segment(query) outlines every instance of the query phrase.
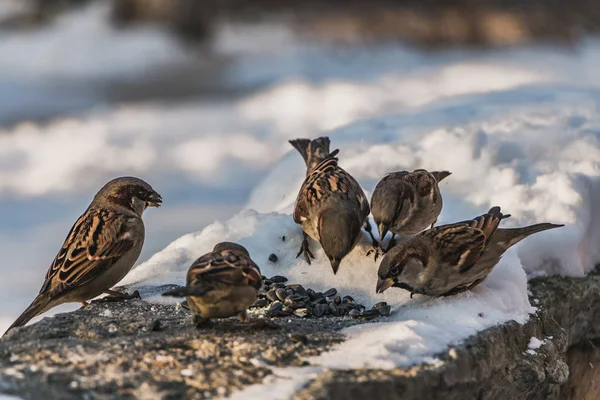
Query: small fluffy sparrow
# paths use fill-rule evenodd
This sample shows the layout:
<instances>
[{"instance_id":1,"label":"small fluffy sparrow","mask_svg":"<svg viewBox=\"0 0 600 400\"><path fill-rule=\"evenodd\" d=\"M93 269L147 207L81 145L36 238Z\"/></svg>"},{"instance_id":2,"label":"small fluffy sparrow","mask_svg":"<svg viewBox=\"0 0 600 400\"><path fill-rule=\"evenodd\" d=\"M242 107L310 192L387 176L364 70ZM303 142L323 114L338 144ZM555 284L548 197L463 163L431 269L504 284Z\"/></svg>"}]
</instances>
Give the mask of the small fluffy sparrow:
<instances>
[{"instance_id":1,"label":"small fluffy sparrow","mask_svg":"<svg viewBox=\"0 0 600 400\"><path fill-rule=\"evenodd\" d=\"M483 281L499 261L506 250L528 236L538 232L564 226L548 223L543 223L520 228L502 229L498 228L500 221L511 215L503 215L499 207L493 207L487 213L472 220L441 226L424 231L392 249L386 254L379 267L376 293L382 293L391 286L403 288L411 292L411 296L415 293L433 296L447 296L471 289Z\"/></svg>"},{"instance_id":2,"label":"small fluffy sparrow","mask_svg":"<svg viewBox=\"0 0 600 400\"><path fill-rule=\"evenodd\" d=\"M429 172L423 169L419 169L412 172L405 171L389 173L377 184L371 199L371 211L379 232L381 241L390 230L393 234L386 251L395 245L395 234L413 235L429 227L433 227L442 209L442 198L438 184L441 180L452 174L447 171L439 171Z\"/></svg>"},{"instance_id":3,"label":"small fluffy sparrow","mask_svg":"<svg viewBox=\"0 0 600 400\"><path fill-rule=\"evenodd\" d=\"M260 268L252 261L247 250L241 245L229 242L223 242L216 245L212 252L205 254L194 262L190 267L187 274L186 286L164 293L163 296L187 297L187 303L193 315L193 321L198 327L212 318L225 318L237 315L242 322L260 322L260 320L247 318L247 310L253 303L262 284Z\"/></svg>"},{"instance_id":4,"label":"small fluffy sparrow","mask_svg":"<svg viewBox=\"0 0 600 400\"><path fill-rule=\"evenodd\" d=\"M45 280L38 295L31 304L7 331L24 325L32 318L60 304L71 302L81 302L86 307L86 301L105 293L121 299L129 298L129 296L109 289L119 282L130 270L140 254L144 240L145 232L142 216L143 211L148 207L159 207L162 202L161 196L148 184L140 179L132 177L121 177L108 182L96 195L86 211L75 223L47 273Z\"/></svg>"},{"instance_id":5,"label":"small fluffy sparrow","mask_svg":"<svg viewBox=\"0 0 600 400\"><path fill-rule=\"evenodd\" d=\"M337 150L329 152L330 141L328 137L321 137L314 140L304 139L291 140L290 142L300 153L306 162L307 170L307 175L298 195L296 202L293 216L296 223L301 225L304 233L304 239L300 250L297 256L303 254L310 265L310 257L315 258L309 250L307 235L321 243L324 251L330 261L334 274L337 273L341 260L350 252L361 238L361 228L363 224L376 245L368 219L370 211L368 201L358 182L338 165Z\"/></svg>"}]
</instances>

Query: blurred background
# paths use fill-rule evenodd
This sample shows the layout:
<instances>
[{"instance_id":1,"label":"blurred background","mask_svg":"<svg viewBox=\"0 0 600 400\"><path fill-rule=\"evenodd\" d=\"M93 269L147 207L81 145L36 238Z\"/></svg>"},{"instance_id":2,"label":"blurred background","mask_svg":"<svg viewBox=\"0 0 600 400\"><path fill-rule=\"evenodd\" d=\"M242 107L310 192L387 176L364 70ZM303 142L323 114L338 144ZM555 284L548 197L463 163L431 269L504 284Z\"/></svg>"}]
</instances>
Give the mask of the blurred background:
<instances>
[{"instance_id":1,"label":"blurred background","mask_svg":"<svg viewBox=\"0 0 600 400\"><path fill-rule=\"evenodd\" d=\"M387 114L406 113L473 94L499 92L519 86L553 82L554 87L594 87L600 84L600 42L595 38L600 12L595 0L398 0L394 1L322 0L112 0L0 0L0 255L0 331L28 304L40 288L45 273L71 226L103 183L116 176L133 175L146 179L165 199L163 208L146 213L147 239L140 263L182 234L199 230L216 219L226 219L244 207L252 194L254 206L261 203L260 193L251 193L276 161L291 149L286 140L297 137L310 137L364 119Z\"/></svg>"}]
</instances>

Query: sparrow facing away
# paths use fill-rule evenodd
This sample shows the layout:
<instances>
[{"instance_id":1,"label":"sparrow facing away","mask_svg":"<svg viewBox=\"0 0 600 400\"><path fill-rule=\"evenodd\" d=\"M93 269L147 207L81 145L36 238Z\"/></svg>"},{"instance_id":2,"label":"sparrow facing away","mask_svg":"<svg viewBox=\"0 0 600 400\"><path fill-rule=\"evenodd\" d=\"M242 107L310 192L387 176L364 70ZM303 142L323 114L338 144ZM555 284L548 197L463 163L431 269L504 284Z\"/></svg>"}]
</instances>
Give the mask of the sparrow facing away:
<instances>
[{"instance_id":1,"label":"sparrow facing away","mask_svg":"<svg viewBox=\"0 0 600 400\"><path fill-rule=\"evenodd\" d=\"M212 252L206 254L197 259L190 267L187 274L186 286L164 293L163 296L187 297L187 303L193 315L193 321L198 327L212 318L225 318L237 315L242 322L257 322L261 320L248 318L247 310L253 303L262 284L260 268L252 261L247 250L241 245L229 242L223 242L216 245Z\"/></svg>"},{"instance_id":2,"label":"sparrow facing away","mask_svg":"<svg viewBox=\"0 0 600 400\"><path fill-rule=\"evenodd\" d=\"M81 302L86 306L85 301L106 293L122 300L130 297L109 289L119 282L132 268L142 249L145 233L142 214L147 207L159 207L162 202L161 196L148 184L140 179L132 177L121 177L108 182L96 195L85 212L75 223L47 273L44 282L38 295L27 309L16 320L7 331L24 325L32 318L58 305L69 302Z\"/></svg>"},{"instance_id":3,"label":"sparrow facing away","mask_svg":"<svg viewBox=\"0 0 600 400\"><path fill-rule=\"evenodd\" d=\"M442 198L438 184L441 180L452 174L447 171L439 171L429 172L423 169L418 169L412 172L405 171L389 173L377 184L371 199L371 211L375 222L378 228L381 242L389 230L393 233L386 252L395 245L395 234L413 235L429 227L433 227L442 209Z\"/></svg>"},{"instance_id":4,"label":"sparrow facing away","mask_svg":"<svg viewBox=\"0 0 600 400\"><path fill-rule=\"evenodd\" d=\"M471 289L483 281L500 260L504 252L517 243L532 234L546 230L565 226L548 223L544 223L518 228L502 229L497 227L501 220L510 217L501 213L500 207L493 207L485 214L470 220L436 227L422 232L393 248L386 254L379 267L376 292L381 293L390 287L399 287L415 293L433 296L447 296Z\"/></svg>"},{"instance_id":5,"label":"sparrow facing away","mask_svg":"<svg viewBox=\"0 0 600 400\"><path fill-rule=\"evenodd\" d=\"M371 231L368 216L370 212L369 205L365 195L357 181L349 174L338 166L337 150L330 153L329 148L330 141L328 137L321 137L314 140L304 139L297 139L289 142L300 152L306 162L307 170L307 175L302 185L297 198L293 215L294 221L302 226L304 238L301 248L297 256L304 254L306 260L310 265L313 256L309 249L307 235L321 243L324 251L330 261L334 274L337 273L341 260L350 252L361 238L361 227L364 227L371 236L375 247L377 243Z\"/></svg>"}]
</instances>

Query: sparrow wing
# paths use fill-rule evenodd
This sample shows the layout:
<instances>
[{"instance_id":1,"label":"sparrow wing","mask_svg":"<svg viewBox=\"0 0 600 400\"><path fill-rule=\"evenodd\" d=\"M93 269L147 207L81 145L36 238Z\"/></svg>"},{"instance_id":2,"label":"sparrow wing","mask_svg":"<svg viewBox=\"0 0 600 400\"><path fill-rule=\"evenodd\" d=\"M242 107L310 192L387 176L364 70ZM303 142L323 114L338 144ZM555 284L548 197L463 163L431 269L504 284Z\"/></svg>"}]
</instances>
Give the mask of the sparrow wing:
<instances>
[{"instance_id":1,"label":"sparrow wing","mask_svg":"<svg viewBox=\"0 0 600 400\"><path fill-rule=\"evenodd\" d=\"M329 156L316 166L312 173L307 176L300 190L296 203L294 213L294 222L301 223L303 219L308 218L311 207L328 201L332 199L343 199L358 203L363 217L368 216L370 208L365 195L357 181L349 174L344 170L338 166L338 160L334 155L338 153L334 151Z\"/></svg>"},{"instance_id":2,"label":"sparrow wing","mask_svg":"<svg viewBox=\"0 0 600 400\"><path fill-rule=\"evenodd\" d=\"M221 250L223 251L211 252L201 257L193 263L188 272L187 283L187 287L213 287L218 284L235 285L244 285L253 287L258 290L262 284L260 268L246 255L234 250Z\"/></svg>"},{"instance_id":3,"label":"sparrow wing","mask_svg":"<svg viewBox=\"0 0 600 400\"><path fill-rule=\"evenodd\" d=\"M134 247L135 243L128 229L128 224L132 218L106 209L92 209L87 211L76 221L46 275L45 281L39 293L47 293L54 297L76 287L86 284L106 271L113 265L126 253Z\"/></svg>"},{"instance_id":4,"label":"sparrow wing","mask_svg":"<svg viewBox=\"0 0 600 400\"><path fill-rule=\"evenodd\" d=\"M421 234L433 242L434 248L438 249L439 255L441 262L452 266L457 269L459 273L464 273L471 269L477 261L488 244L499 223L504 216L500 212L500 208L494 208L488 213L475 218L471 220L441 226L425 231Z\"/></svg>"}]
</instances>

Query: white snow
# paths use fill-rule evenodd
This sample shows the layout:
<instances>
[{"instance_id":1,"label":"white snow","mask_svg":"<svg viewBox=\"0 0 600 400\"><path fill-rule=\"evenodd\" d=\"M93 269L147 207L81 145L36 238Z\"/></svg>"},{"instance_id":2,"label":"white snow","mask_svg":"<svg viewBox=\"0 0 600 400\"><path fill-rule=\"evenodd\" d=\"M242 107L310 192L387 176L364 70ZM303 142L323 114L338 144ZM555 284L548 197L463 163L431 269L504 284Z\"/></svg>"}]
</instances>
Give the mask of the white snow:
<instances>
[{"instance_id":1,"label":"white snow","mask_svg":"<svg viewBox=\"0 0 600 400\"><path fill-rule=\"evenodd\" d=\"M246 399L286 398L315 375L331 368L389 368L424 362L437 363L435 355L478 331L509 320L524 322L534 309L527 301L527 275L560 274L580 277L600 261L600 212L594 205L600 204L600 79L596 69L600 59L600 41L587 40L572 53L538 47L484 53L456 52L433 56L400 47L372 49L353 63L326 48L297 47L293 34L283 29L273 36L259 30L249 36L225 25L217 34L216 51L232 55L251 54L227 72L238 83L273 81L271 85L239 99L214 102L124 104L38 124L25 121L13 127L0 129L0 199L47 199L58 193L70 196L93 193L106 179L130 173L147 179L165 198L165 206L145 218L149 226L156 222L162 232L168 224L205 225L180 207L169 209L168 197L162 189L193 185L215 188L246 185L255 187L243 212L177 239L131 272L122 283L136 286L183 282L189 264L220 241L231 240L245 245L265 275L281 274L318 291L334 287L366 304L387 300L393 307L393 315L379 322L346 329L348 340L331 351L309 360L311 367L278 370L265 386L255 386L234 395ZM507 254L485 282L471 292L443 299L431 299L392 288L382 295L374 295L377 264L365 255L370 246L366 237L343 262L336 277L317 244L310 244L317 258L311 267L295 257L302 233L289 214L305 172L301 157L286 143L289 138L325 133L332 137L332 148L340 148L340 164L358 179L368 194L386 172L402 169L448 169L454 173L442 183L444 206L440 224L477 216L495 204L514 216L502 224L513 226L542 222L566 223L566 227L532 236ZM127 77L167 64L190 61L168 34L148 27L117 32L97 16L107 12L103 5L93 5L63 16L44 31L2 35L0 43L0 70L6 79L46 81L68 77L81 81ZM11 299L10 317L0 317L1 332L21 309L14 296L29 296L23 303L31 301L40 285L22 288L36 279L41 280L53 253L48 249L47 262L31 262L31 248L51 247L44 241L60 235L54 225L37 235L3 235L4 267L27 266L10 282L0 283L1 293L11 293L11 287L20 287ZM267 36L271 45L247 49L253 38ZM73 210L72 220L62 222L65 232L83 209ZM280 257L276 265L266 261L271 252Z\"/></svg>"},{"instance_id":2,"label":"white snow","mask_svg":"<svg viewBox=\"0 0 600 400\"><path fill-rule=\"evenodd\" d=\"M558 93L536 87L509 91L510 95L486 95L485 105L477 105L478 95L417 110L411 113L369 119L329 132L333 148L339 147L341 164L370 192L379 178L389 171L414 168L447 169L454 173L441 185L446 203L439 223L455 221L479 215L493 205L499 205L514 216L504 223L507 227L548 221L568 224L565 228L537 234L508 252L486 281L471 292L443 299L432 299L417 295L411 300L406 291L391 289L379 296L374 293L377 264L365 254L370 248L367 236L342 263L338 275L334 276L318 244L311 243L317 260L310 266L295 257L302 233L289 214L305 172L300 156L291 150L271 171L269 175L255 190L247 206L261 211L245 210L227 221L214 223L201 231L183 236L130 273L122 283L134 286L184 282L185 271L194 259L208 251L219 241L230 240L246 246L265 275L281 274L318 291L334 287L343 293L350 293L366 305L385 300L393 306L393 315L379 323L356 326L345 330L348 340L329 352L311 359L311 368L280 372L265 386L253 387L239 393L240 398L287 398L272 393L283 384L290 392L310 379L317 370L355 368L391 368L419 363L437 363L435 355L478 331L509 320L523 323L534 309L528 302L526 270L581 276L600 260L592 244L600 239L592 205L598 202L598 153L600 146L596 132L599 125L594 95L573 89ZM280 257L276 265L267 261L270 252ZM513 98L523 99L517 105Z\"/></svg>"},{"instance_id":3,"label":"white snow","mask_svg":"<svg viewBox=\"0 0 600 400\"><path fill-rule=\"evenodd\" d=\"M0 38L0 56L0 69L3 79L29 82L36 80L42 83L48 79L96 81L102 79L109 79L139 77L153 69L189 60L190 56L186 54L177 41L167 33L155 27L138 27L130 29L116 29L108 19L110 4L102 2L95 2L91 4L60 15L47 27L38 30L3 32ZM12 1L0 8L0 14L17 13L20 9Z\"/></svg>"},{"instance_id":4,"label":"white snow","mask_svg":"<svg viewBox=\"0 0 600 400\"><path fill-rule=\"evenodd\" d=\"M545 340L541 340L535 337L531 337L528 345L528 349L532 350L536 350L540 348L544 343L545 345Z\"/></svg>"}]
</instances>

